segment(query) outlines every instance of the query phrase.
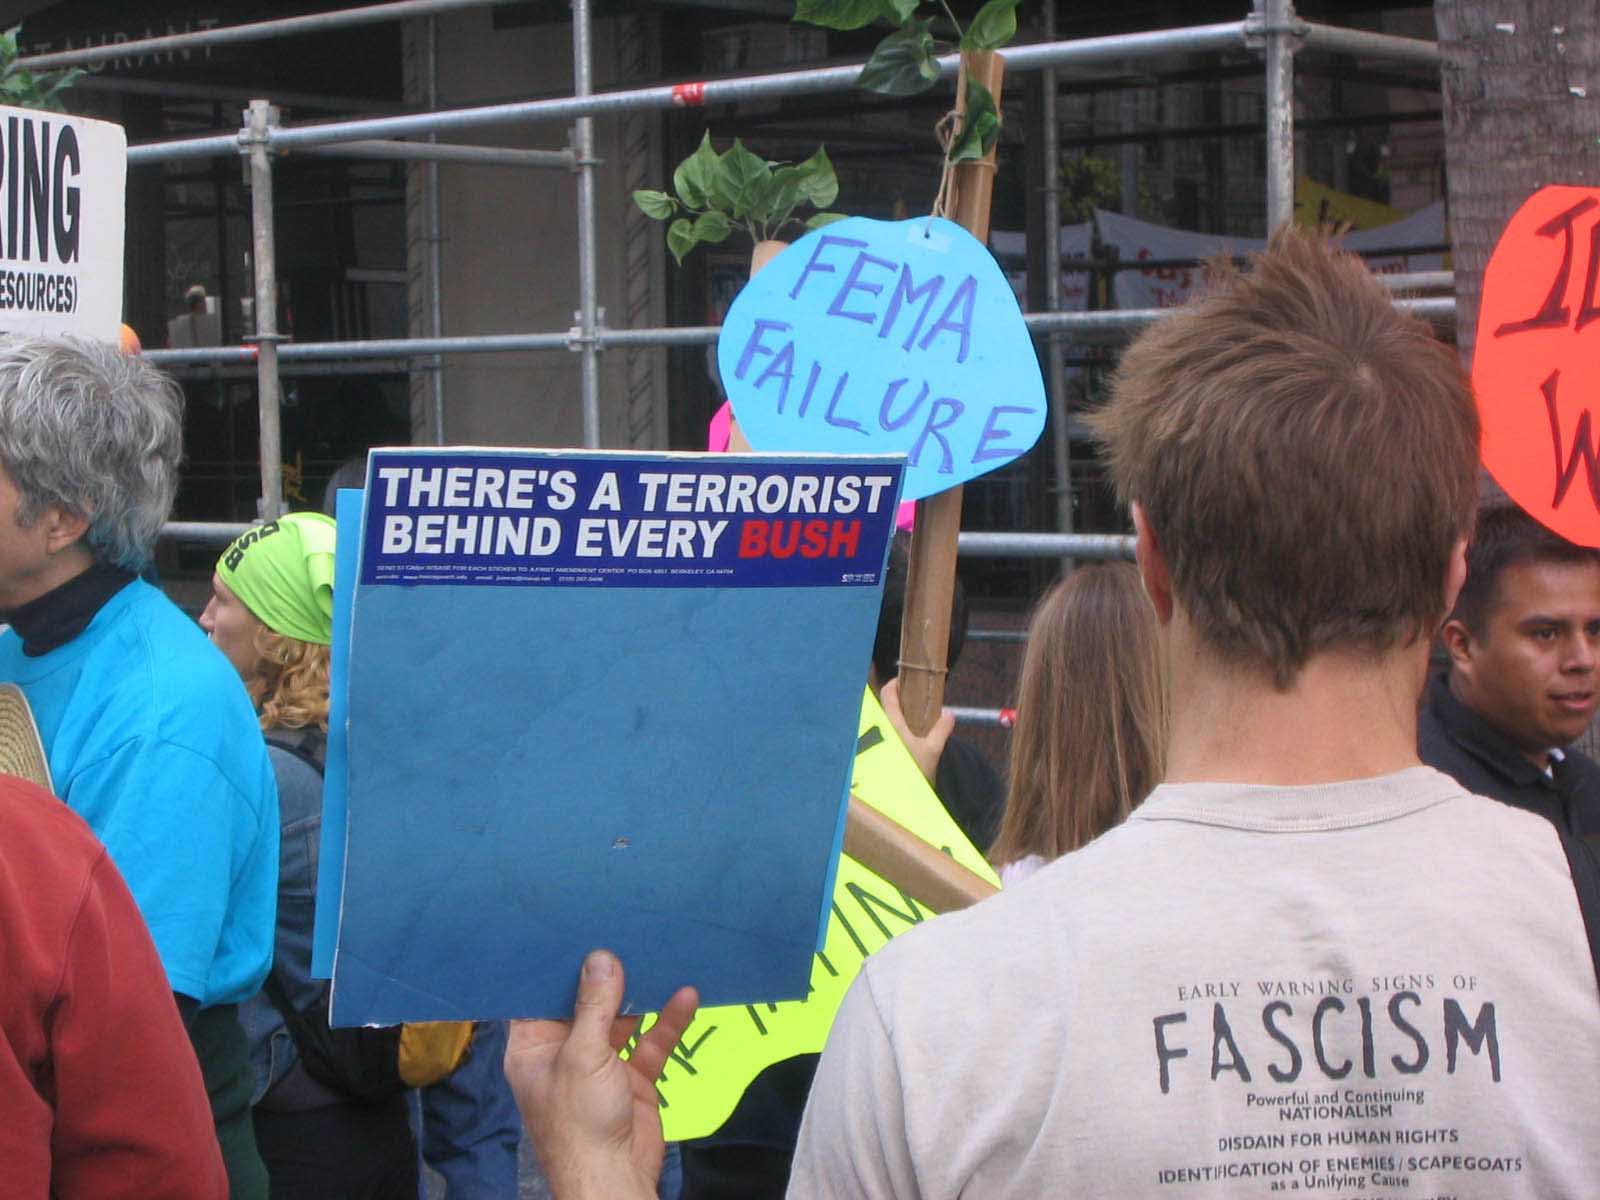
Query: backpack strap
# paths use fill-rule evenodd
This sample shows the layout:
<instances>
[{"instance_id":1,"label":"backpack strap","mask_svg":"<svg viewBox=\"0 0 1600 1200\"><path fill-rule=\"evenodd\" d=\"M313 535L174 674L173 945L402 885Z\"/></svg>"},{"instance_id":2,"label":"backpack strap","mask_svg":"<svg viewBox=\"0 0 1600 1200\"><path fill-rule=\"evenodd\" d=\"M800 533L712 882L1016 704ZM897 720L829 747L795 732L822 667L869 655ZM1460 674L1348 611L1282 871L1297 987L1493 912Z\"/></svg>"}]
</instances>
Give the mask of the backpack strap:
<instances>
[{"instance_id":1,"label":"backpack strap","mask_svg":"<svg viewBox=\"0 0 1600 1200\"><path fill-rule=\"evenodd\" d=\"M264 736L267 743L292 754L316 770L319 776L324 774L327 738L324 732L314 727L306 727L298 729L276 728L265 732Z\"/></svg>"},{"instance_id":2,"label":"backpack strap","mask_svg":"<svg viewBox=\"0 0 1600 1200\"><path fill-rule=\"evenodd\" d=\"M1600 838L1576 836L1557 826L1557 831L1567 857L1575 891L1587 935L1592 962L1598 985L1600 985L1600 861L1597 857L1597 843Z\"/></svg>"},{"instance_id":3,"label":"backpack strap","mask_svg":"<svg viewBox=\"0 0 1600 1200\"><path fill-rule=\"evenodd\" d=\"M298 1049L304 1055L306 1046L314 1046L320 1043L318 1032L308 1017L294 1006L274 964L263 983L263 992L283 1018Z\"/></svg>"}]
</instances>

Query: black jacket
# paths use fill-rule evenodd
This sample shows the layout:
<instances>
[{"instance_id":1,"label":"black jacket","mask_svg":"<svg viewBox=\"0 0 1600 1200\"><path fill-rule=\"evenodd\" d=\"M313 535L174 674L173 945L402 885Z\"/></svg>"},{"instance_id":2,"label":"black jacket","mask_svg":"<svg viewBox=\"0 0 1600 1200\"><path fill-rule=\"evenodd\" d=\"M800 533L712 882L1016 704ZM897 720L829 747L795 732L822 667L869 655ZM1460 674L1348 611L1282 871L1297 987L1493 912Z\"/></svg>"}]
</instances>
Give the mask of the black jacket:
<instances>
[{"instance_id":1,"label":"black jacket","mask_svg":"<svg viewBox=\"0 0 1600 1200\"><path fill-rule=\"evenodd\" d=\"M1600 765L1576 750L1567 749L1548 776L1519 752L1513 743L1453 696L1449 689L1447 673L1441 672L1431 677L1419 717L1419 755L1425 763L1455 778L1467 790L1546 817L1567 832L1580 836L1600 836Z\"/></svg>"}]
</instances>

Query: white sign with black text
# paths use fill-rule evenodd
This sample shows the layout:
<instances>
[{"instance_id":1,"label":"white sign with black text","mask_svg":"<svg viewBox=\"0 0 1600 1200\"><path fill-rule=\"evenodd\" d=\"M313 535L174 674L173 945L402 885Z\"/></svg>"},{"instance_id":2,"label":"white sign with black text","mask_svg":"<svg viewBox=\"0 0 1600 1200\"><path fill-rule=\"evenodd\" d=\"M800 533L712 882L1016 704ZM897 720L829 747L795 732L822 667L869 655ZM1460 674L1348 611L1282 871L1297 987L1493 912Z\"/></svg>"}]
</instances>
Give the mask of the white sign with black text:
<instances>
[{"instance_id":1,"label":"white sign with black text","mask_svg":"<svg viewBox=\"0 0 1600 1200\"><path fill-rule=\"evenodd\" d=\"M121 320L125 215L126 135L119 125L39 110L0 107L0 333L71 334L116 341Z\"/></svg>"}]
</instances>

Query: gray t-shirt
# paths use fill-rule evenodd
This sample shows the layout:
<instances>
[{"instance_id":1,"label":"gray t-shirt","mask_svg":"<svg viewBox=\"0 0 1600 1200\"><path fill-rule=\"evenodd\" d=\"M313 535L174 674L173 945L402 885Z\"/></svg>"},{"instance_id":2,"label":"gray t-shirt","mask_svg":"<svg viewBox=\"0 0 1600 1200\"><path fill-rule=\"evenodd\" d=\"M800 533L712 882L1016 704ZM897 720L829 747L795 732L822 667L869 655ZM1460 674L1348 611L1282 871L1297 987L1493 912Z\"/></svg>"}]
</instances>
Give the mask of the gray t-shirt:
<instances>
[{"instance_id":1,"label":"gray t-shirt","mask_svg":"<svg viewBox=\"0 0 1600 1200\"><path fill-rule=\"evenodd\" d=\"M1422 766L1381 778L1302 788L1209 784L1160 787L1123 825L986 902L911 930L868 960L840 1010L806 1110L789 1193L792 1197L1031 1199L1056 1196L1210 1198L1297 1193L1310 1199L1583 1197L1600 1193L1600 997L1564 854L1548 821L1466 793L1448 777Z\"/></svg>"}]
</instances>

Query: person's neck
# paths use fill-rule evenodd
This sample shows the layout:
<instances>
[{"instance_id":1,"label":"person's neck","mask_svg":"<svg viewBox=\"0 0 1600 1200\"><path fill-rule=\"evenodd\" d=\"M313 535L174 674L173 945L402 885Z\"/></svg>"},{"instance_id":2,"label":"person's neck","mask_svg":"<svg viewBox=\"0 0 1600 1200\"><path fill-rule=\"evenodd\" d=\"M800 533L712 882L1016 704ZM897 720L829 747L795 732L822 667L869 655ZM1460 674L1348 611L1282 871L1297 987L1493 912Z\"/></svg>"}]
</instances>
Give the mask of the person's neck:
<instances>
[{"instance_id":1,"label":"person's neck","mask_svg":"<svg viewBox=\"0 0 1600 1200\"><path fill-rule=\"evenodd\" d=\"M1224 782L1301 786L1380 776L1419 765L1416 742L1417 702L1426 676L1426 646L1418 642L1377 655L1353 651L1325 651L1308 661L1287 690L1277 689L1266 670L1223 662L1186 627L1171 631L1171 731L1166 779L1170 782Z\"/></svg>"},{"instance_id":2,"label":"person's neck","mask_svg":"<svg viewBox=\"0 0 1600 1200\"><path fill-rule=\"evenodd\" d=\"M1478 696L1460 671L1452 669L1446 679L1451 696L1478 719L1514 746L1518 753L1541 771L1549 771L1551 757L1548 747L1528 747L1517 742L1486 715Z\"/></svg>"},{"instance_id":3,"label":"person's neck","mask_svg":"<svg viewBox=\"0 0 1600 1200\"><path fill-rule=\"evenodd\" d=\"M52 592L88 571L95 565L94 555L79 541L50 556L35 573L12 582L11 586L0 589L0 613L11 613Z\"/></svg>"}]
</instances>

